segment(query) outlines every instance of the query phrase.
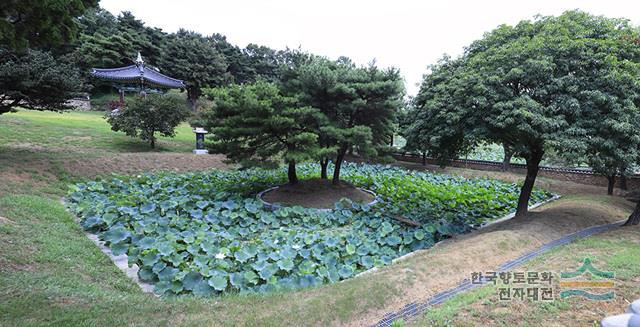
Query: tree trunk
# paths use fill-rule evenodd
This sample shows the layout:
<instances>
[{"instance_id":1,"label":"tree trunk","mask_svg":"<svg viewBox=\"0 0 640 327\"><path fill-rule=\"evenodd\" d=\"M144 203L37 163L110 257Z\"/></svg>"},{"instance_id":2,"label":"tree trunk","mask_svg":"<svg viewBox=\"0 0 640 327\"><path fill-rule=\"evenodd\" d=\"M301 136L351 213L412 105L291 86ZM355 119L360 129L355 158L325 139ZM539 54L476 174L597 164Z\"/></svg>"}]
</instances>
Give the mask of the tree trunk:
<instances>
[{"instance_id":1,"label":"tree trunk","mask_svg":"<svg viewBox=\"0 0 640 327\"><path fill-rule=\"evenodd\" d=\"M506 146L503 146L504 152L504 156L502 166L502 171L508 171L510 168L510 162L513 155L513 151Z\"/></svg>"},{"instance_id":2,"label":"tree trunk","mask_svg":"<svg viewBox=\"0 0 640 327\"><path fill-rule=\"evenodd\" d=\"M149 140L151 148L154 149L155 147L155 132L153 129L150 134L150 140Z\"/></svg>"},{"instance_id":3,"label":"tree trunk","mask_svg":"<svg viewBox=\"0 0 640 327\"><path fill-rule=\"evenodd\" d=\"M613 195L613 192L615 184L615 174L611 174L613 175L606 176L608 183L607 190L607 194L609 195Z\"/></svg>"},{"instance_id":4,"label":"tree trunk","mask_svg":"<svg viewBox=\"0 0 640 327\"><path fill-rule=\"evenodd\" d=\"M193 112L196 112L197 107L197 103L198 95L195 90L189 90L188 88L187 92L187 96L189 104Z\"/></svg>"},{"instance_id":5,"label":"tree trunk","mask_svg":"<svg viewBox=\"0 0 640 327\"><path fill-rule=\"evenodd\" d=\"M635 209L623 226L632 226L639 225L640 223L640 201L638 201L638 203L635 208Z\"/></svg>"},{"instance_id":6,"label":"tree trunk","mask_svg":"<svg viewBox=\"0 0 640 327\"><path fill-rule=\"evenodd\" d=\"M321 179L328 179L327 171L328 163L329 162L328 158L326 158L321 160L320 159L321 171Z\"/></svg>"},{"instance_id":7,"label":"tree trunk","mask_svg":"<svg viewBox=\"0 0 640 327\"><path fill-rule=\"evenodd\" d=\"M541 150L538 150L531 153L530 157L526 159L527 170L527 174L519 195L518 204L516 212L516 216L522 216L528 212L528 207L529 201L531 194L539 169L539 165L543 155L545 151Z\"/></svg>"},{"instance_id":8,"label":"tree trunk","mask_svg":"<svg viewBox=\"0 0 640 327\"><path fill-rule=\"evenodd\" d=\"M293 185L298 184L299 181L297 177L296 169L296 165L294 161L290 161L288 164L288 178L289 184Z\"/></svg>"},{"instance_id":9,"label":"tree trunk","mask_svg":"<svg viewBox=\"0 0 640 327\"><path fill-rule=\"evenodd\" d=\"M422 153L422 165L425 166L426 166L426 151Z\"/></svg>"},{"instance_id":10,"label":"tree trunk","mask_svg":"<svg viewBox=\"0 0 640 327\"><path fill-rule=\"evenodd\" d=\"M334 168L333 177L332 183L335 185L339 185L340 183L340 173L341 167L347 148L347 146L342 146L339 150L336 160Z\"/></svg>"}]
</instances>

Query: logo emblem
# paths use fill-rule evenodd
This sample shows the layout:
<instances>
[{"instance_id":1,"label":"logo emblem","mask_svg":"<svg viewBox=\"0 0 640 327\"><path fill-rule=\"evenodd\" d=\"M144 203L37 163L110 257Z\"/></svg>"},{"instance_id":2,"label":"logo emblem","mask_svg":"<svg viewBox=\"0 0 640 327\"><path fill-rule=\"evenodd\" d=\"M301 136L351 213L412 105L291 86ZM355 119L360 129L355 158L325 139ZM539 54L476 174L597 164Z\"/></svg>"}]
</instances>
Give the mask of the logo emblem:
<instances>
[{"instance_id":1,"label":"logo emblem","mask_svg":"<svg viewBox=\"0 0 640 327\"><path fill-rule=\"evenodd\" d=\"M615 291L611 290L604 293L595 291L601 289L613 289L615 285L613 280L615 277L613 272L606 272L596 269L592 264L590 258L584 258L582 266L573 272L561 272L560 286L562 290L559 297L563 299L575 296L582 297L592 300L604 301L611 300L615 297ZM589 275L590 274L592 278L585 280Z\"/></svg>"}]
</instances>

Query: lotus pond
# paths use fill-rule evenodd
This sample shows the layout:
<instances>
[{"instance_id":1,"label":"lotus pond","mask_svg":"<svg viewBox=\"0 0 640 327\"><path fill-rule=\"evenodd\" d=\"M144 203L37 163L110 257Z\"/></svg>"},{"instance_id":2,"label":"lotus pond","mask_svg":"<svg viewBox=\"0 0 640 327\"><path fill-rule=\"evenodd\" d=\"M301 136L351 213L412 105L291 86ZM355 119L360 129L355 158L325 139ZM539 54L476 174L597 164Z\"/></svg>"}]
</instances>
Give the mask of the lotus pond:
<instances>
[{"instance_id":1,"label":"lotus pond","mask_svg":"<svg viewBox=\"0 0 640 327\"><path fill-rule=\"evenodd\" d=\"M336 282L353 276L372 267L390 264L393 259L416 250L430 247L438 241L514 211L519 191L518 185L487 179L472 179L373 165L348 163L343 169L343 179L359 187L372 190L378 194L379 203L371 207L344 200L335 204L335 209L329 212L299 207L266 208L254 196L263 189L286 182L286 170L255 170L211 171L185 174L165 173L150 175L114 177L74 185L67 198L68 207L80 218L83 227L105 241L115 255L127 254L130 265L136 264L140 267L139 276L143 281L154 284L155 292L162 295L193 294L206 297L224 293L268 292L273 290L301 288ZM318 165L300 165L298 170L301 178L318 178ZM531 196L531 204L550 198L553 194L536 189ZM407 225L394 218L399 216L421 223L421 227Z\"/></svg>"}]
</instances>

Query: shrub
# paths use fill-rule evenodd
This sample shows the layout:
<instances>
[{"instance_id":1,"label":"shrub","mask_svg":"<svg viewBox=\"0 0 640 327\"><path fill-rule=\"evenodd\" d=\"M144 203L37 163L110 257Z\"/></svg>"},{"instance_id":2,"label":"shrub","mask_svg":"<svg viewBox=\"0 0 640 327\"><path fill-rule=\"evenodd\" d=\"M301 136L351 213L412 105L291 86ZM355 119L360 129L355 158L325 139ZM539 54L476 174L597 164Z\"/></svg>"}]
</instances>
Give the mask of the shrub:
<instances>
[{"instance_id":1,"label":"shrub","mask_svg":"<svg viewBox=\"0 0 640 327\"><path fill-rule=\"evenodd\" d=\"M121 131L132 137L138 137L143 140L149 142L151 148L155 148L156 133L166 137L174 137L177 125L189 118L190 113L183 99L175 95L162 95L152 94L145 97L134 98L134 100L127 102L126 107L116 113L108 115L106 118L113 131Z\"/></svg>"}]
</instances>

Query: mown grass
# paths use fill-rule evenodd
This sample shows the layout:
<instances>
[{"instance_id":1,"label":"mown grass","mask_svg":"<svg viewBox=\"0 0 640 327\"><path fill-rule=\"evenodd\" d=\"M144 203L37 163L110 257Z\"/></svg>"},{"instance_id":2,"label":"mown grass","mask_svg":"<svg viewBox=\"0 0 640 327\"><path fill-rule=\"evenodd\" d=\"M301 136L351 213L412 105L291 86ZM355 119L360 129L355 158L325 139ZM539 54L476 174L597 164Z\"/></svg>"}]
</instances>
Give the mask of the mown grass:
<instances>
[{"instance_id":1,"label":"mown grass","mask_svg":"<svg viewBox=\"0 0 640 327\"><path fill-rule=\"evenodd\" d=\"M16 113L5 114L0 116L0 153L9 151L7 147L14 149L18 148L28 150L33 147L50 148L52 152L66 148L75 147L79 150L89 150L84 152L95 150L115 152L134 152L157 151L188 152L192 149L195 143L195 137L189 125L184 123L177 127L175 138L158 137L158 149L151 149L147 143L137 139L129 137L122 133L113 132L104 118L105 113L92 111L87 112L73 111L61 113L53 112L44 112L29 110L20 110Z\"/></svg>"}]
</instances>

